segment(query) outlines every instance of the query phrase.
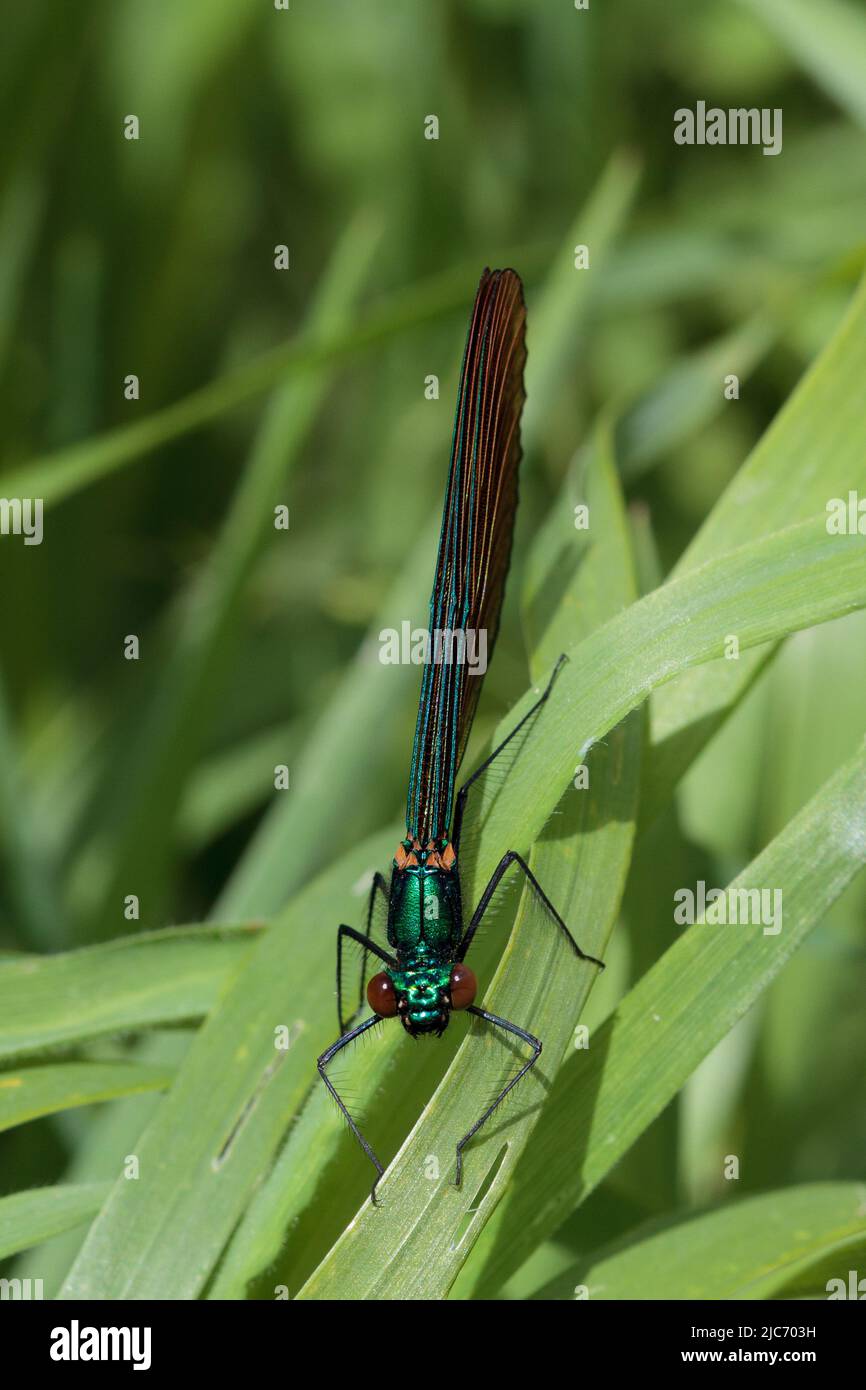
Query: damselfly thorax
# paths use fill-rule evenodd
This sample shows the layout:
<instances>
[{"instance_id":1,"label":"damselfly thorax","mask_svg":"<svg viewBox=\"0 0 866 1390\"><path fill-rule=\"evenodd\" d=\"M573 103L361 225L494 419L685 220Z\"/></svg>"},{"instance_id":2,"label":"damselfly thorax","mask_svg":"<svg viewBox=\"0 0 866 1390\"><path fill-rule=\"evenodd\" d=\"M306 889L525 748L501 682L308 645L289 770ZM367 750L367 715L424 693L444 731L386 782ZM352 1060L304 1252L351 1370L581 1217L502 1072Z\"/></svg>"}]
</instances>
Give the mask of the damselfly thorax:
<instances>
[{"instance_id":1,"label":"damselfly thorax","mask_svg":"<svg viewBox=\"0 0 866 1390\"><path fill-rule=\"evenodd\" d=\"M462 934L462 917L456 852L449 839L430 840L424 848L418 840L402 840L395 853L388 899L387 939L394 952L395 967L373 976L366 990L369 1005L380 1017L398 1017L412 1037L431 1032L440 1035L447 1026L452 1009L464 1009L474 1002L477 987L473 971L456 960Z\"/></svg>"}]
</instances>

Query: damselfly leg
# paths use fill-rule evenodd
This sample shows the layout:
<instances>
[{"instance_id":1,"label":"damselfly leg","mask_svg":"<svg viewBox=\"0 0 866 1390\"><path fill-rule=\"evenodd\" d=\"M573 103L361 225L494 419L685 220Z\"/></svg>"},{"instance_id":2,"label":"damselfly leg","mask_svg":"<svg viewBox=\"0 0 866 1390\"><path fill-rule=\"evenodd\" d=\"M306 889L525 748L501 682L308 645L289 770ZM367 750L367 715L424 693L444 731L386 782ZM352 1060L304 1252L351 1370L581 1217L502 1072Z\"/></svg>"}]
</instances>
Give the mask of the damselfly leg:
<instances>
[{"instance_id":1,"label":"damselfly leg","mask_svg":"<svg viewBox=\"0 0 866 1390\"><path fill-rule=\"evenodd\" d=\"M365 984L368 956L373 955L392 969L397 964L393 956L383 949L373 938L375 908L379 899L387 912L388 890L384 876L378 871L374 874L369 894L365 929L363 933L345 924L339 926L337 936L337 955L336 974L338 1021L341 1035L318 1059L318 1071L353 1133L376 1168L378 1176L371 1192L372 1200L376 1205L376 1185L384 1170L372 1148L364 1137L332 1082L326 1074L325 1067L338 1053L380 1020L376 1013L354 1028L350 1028L350 1022L360 1011L365 1001ZM343 964L344 942L348 939L361 947L357 1003L348 1020L343 1015Z\"/></svg>"},{"instance_id":2,"label":"damselfly leg","mask_svg":"<svg viewBox=\"0 0 866 1390\"><path fill-rule=\"evenodd\" d=\"M526 862L518 852L510 850L501 859L485 889L458 949L455 959L463 961L492 898L504 875L513 862L518 865L536 897L554 923L564 934L575 954L581 959L604 969L604 962L581 950L563 919L553 906Z\"/></svg>"},{"instance_id":3,"label":"damselfly leg","mask_svg":"<svg viewBox=\"0 0 866 1390\"><path fill-rule=\"evenodd\" d=\"M557 660L546 687L539 698L499 745L494 749L474 773L470 776L457 793L453 822L452 840L455 850L459 855L461 834L466 803L469 791L475 782L481 778L512 742L528 722L533 719L548 699L559 673L569 658L563 652Z\"/></svg>"},{"instance_id":4,"label":"damselfly leg","mask_svg":"<svg viewBox=\"0 0 866 1390\"><path fill-rule=\"evenodd\" d=\"M392 960L373 939L373 915L379 895L387 912L388 890L384 876L378 871L374 874L369 894L365 932L363 934L352 928L342 925L338 928L336 973L338 1022L341 1035L345 1034L352 1018L356 1017L363 1007L368 953L371 952L387 963ZM343 1012L343 946L344 936L361 945L362 949L359 966L357 1003L346 1018Z\"/></svg>"},{"instance_id":5,"label":"damselfly leg","mask_svg":"<svg viewBox=\"0 0 866 1390\"><path fill-rule=\"evenodd\" d=\"M458 947L455 958L461 962L465 959L477 931L504 876L513 863L520 868L533 894L546 914L563 934L577 957L603 969L605 963L581 950L563 919L552 904L527 863L517 851L509 850L502 858L491 876ZM535 1064L542 1049L542 1042L526 1030L509 1021L472 1006L468 1011L522 1039L532 1047L534 1053L525 1063L457 1144L457 1164L455 1184L461 1186L464 1147L490 1117L508 1094ZM538 710L548 697L554 682L567 657L561 656L540 699L462 788L457 797L458 814L461 820L468 790L474 780L489 767L520 729Z\"/></svg>"},{"instance_id":6,"label":"damselfly leg","mask_svg":"<svg viewBox=\"0 0 866 1390\"><path fill-rule=\"evenodd\" d=\"M377 1176L371 1192L371 1201L377 1206L376 1187L384 1172L383 1166L351 1115L325 1070L329 1062L343 1049L380 1021L379 1016L374 1014L338 1039L318 1058L317 1065L319 1073L327 1088L340 1110L350 1129L377 1171Z\"/></svg>"},{"instance_id":7,"label":"damselfly leg","mask_svg":"<svg viewBox=\"0 0 866 1390\"><path fill-rule=\"evenodd\" d=\"M494 1112L506 1096L536 1063L542 1051L542 1042L526 1030L513 1023L476 1006L470 1006L467 1011L493 1025L500 1027L529 1044L533 1050L532 1056L524 1063L516 1074L506 1085L492 1103L459 1141L456 1147L456 1167L455 1186L460 1187L462 1181L463 1149Z\"/></svg>"},{"instance_id":8,"label":"damselfly leg","mask_svg":"<svg viewBox=\"0 0 866 1390\"><path fill-rule=\"evenodd\" d=\"M363 982L361 988L361 995L357 1007L353 1012L349 1021L344 1021L342 1010L342 988L341 984L343 941L346 937L362 946L363 952L364 970L368 953L373 954L387 965L394 967L396 963L393 957L382 949L367 936L347 925L341 924L338 929L337 944L337 981L338 1017L341 1036L346 1034L351 1018L355 1016L362 1006L363 1000Z\"/></svg>"}]
</instances>

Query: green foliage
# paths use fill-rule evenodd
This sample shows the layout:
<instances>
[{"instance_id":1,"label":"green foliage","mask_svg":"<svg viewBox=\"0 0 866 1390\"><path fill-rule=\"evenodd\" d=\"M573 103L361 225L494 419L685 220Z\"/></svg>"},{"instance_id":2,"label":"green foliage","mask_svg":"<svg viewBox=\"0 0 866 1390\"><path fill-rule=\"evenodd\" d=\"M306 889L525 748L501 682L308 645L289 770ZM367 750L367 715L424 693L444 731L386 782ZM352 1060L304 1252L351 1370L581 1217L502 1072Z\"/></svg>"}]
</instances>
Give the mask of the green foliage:
<instances>
[{"instance_id":1,"label":"green foliage","mask_svg":"<svg viewBox=\"0 0 866 1390\"><path fill-rule=\"evenodd\" d=\"M0 1229L2 1233L0 1256L9 1256L67 1230L83 1224L95 1215L106 1195L106 1183L55 1187L17 1193L0 1200Z\"/></svg>"},{"instance_id":2,"label":"green foliage","mask_svg":"<svg viewBox=\"0 0 866 1390\"><path fill-rule=\"evenodd\" d=\"M850 0L536 6L339 6L232 3L115 0L87 23L60 3L20 9L0 57L5 152L0 163L0 384L4 495L45 499L43 545L1 536L0 809L0 1249L4 1274L43 1278L50 1297L387 1299L637 1297L819 1297L863 1255L866 854L866 537L827 534L827 500L866 490L866 136L866 22ZM462 882L473 904L505 849L522 850L602 975L570 957L526 894L506 893L477 955L483 1002L544 1038L543 1059L466 1152L464 1187L453 1188L454 1144L517 1064L512 1048L459 1019L436 1046L385 1027L340 1061L342 1083L388 1167L374 1210L365 1161L316 1078L315 1059L336 1035L333 981L336 924L360 921L371 872L386 869L398 837L419 672L375 660L379 629L425 619L466 311L483 265L512 263L527 280L529 350L518 534L504 620L466 770L527 711L563 651L569 658L507 771L474 789ZM784 152L674 145L672 112L697 100L784 109ZM674 924L672 892L697 883L782 891L783 928ZM140 140L123 139L123 113L139 114ZM439 115L439 141L423 140L426 111ZM123 660L126 634L140 637L140 660ZM126 374L140 377L141 400L123 398Z\"/></svg>"},{"instance_id":3,"label":"green foliage","mask_svg":"<svg viewBox=\"0 0 866 1390\"><path fill-rule=\"evenodd\" d=\"M246 955L253 932L245 926L170 928L136 937L122 938L106 945L45 957L25 956L0 963L0 1058L28 1057L45 1050L83 1043L101 1037L167 1024L198 1020L207 1014Z\"/></svg>"},{"instance_id":4,"label":"green foliage","mask_svg":"<svg viewBox=\"0 0 866 1390\"><path fill-rule=\"evenodd\" d=\"M576 1285L583 1288L582 1297L613 1299L645 1298L653 1291L660 1267L669 1270L668 1297L687 1299L755 1299L825 1293L827 1268L842 1268L844 1262L856 1264L866 1250L866 1220L863 1209L864 1186L852 1183L802 1186L730 1203L719 1211L668 1224L659 1232L640 1235L620 1252L601 1252L591 1261L563 1272L535 1296L541 1298L573 1298Z\"/></svg>"}]
</instances>

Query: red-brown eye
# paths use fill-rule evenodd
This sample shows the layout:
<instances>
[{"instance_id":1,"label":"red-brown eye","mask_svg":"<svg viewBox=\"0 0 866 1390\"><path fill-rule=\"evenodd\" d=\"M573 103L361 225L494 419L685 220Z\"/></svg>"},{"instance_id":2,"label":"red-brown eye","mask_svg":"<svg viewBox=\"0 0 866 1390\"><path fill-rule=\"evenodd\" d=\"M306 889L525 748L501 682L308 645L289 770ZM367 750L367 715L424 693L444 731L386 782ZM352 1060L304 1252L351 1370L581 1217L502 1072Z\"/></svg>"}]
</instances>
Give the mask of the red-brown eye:
<instances>
[{"instance_id":1,"label":"red-brown eye","mask_svg":"<svg viewBox=\"0 0 866 1390\"><path fill-rule=\"evenodd\" d=\"M473 1003L477 992L477 981L474 972L463 963L455 965L452 969L450 977L450 991L452 1008L456 1010L464 1009Z\"/></svg>"},{"instance_id":2,"label":"red-brown eye","mask_svg":"<svg viewBox=\"0 0 866 1390\"><path fill-rule=\"evenodd\" d=\"M394 1017L397 1013L397 997L392 981L386 972L380 972L371 978L367 986L366 994L369 1005L376 1014L382 1017Z\"/></svg>"}]
</instances>

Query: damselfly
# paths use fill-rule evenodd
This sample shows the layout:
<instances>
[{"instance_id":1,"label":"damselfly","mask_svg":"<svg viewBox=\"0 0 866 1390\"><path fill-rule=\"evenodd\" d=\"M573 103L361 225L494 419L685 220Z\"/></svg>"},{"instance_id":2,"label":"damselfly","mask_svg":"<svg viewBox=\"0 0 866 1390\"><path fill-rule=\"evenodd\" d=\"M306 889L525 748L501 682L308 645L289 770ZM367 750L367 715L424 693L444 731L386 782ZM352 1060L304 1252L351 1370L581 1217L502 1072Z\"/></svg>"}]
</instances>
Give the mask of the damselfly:
<instances>
[{"instance_id":1,"label":"damselfly","mask_svg":"<svg viewBox=\"0 0 866 1390\"><path fill-rule=\"evenodd\" d=\"M543 1042L521 1026L475 1005L477 978L464 961L500 882L512 864L518 866L541 907L580 959L602 963L582 952L520 853L510 848L503 856L465 925L458 865L467 794L478 778L489 769L549 697L562 657L538 701L454 796L455 782L479 697L485 663L465 660L472 640L485 643L488 660L497 634L512 544L520 453L520 418L524 401L525 309L520 279L513 270L484 271L474 304L462 366L441 533L430 610L430 627L410 769L405 838L397 845L389 885L378 872L371 885L365 933L341 924L337 939L337 985L340 1038L318 1058L319 1073L377 1172L372 1197L384 1168L342 1100L326 1070L335 1055L384 1018L398 1017L410 1036L442 1035L454 1010L469 1013L523 1041L532 1053L456 1145L456 1184L460 1186L464 1147L539 1058ZM368 954L385 967L372 976L365 989L372 1016L349 1028L343 1014L343 952L347 939L362 946L358 1010L361 1006ZM373 917L377 906L387 911L387 949L373 938Z\"/></svg>"}]
</instances>

